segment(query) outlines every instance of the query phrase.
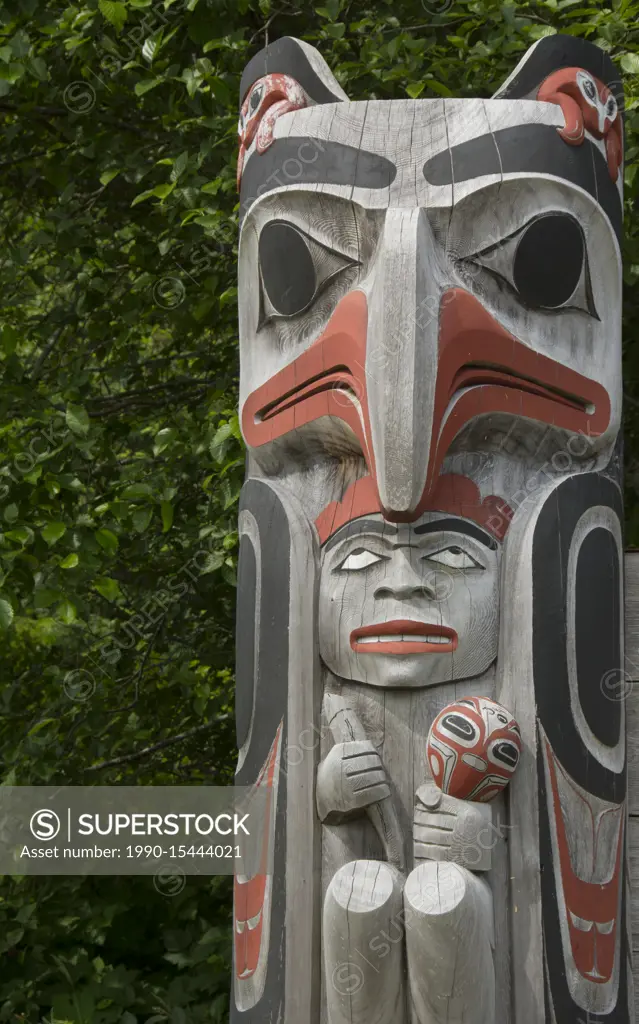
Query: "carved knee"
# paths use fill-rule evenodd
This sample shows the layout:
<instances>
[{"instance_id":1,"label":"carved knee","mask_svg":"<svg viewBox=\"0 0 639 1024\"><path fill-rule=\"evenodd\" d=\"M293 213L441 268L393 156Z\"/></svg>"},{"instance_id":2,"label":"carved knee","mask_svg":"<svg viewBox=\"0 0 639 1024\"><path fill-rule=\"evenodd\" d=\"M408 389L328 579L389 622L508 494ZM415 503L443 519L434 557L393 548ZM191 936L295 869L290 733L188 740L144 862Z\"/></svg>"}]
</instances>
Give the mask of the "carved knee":
<instances>
[{"instance_id":1,"label":"carved knee","mask_svg":"<svg viewBox=\"0 0 639 1024\"><path fill-rule=\"evenodd\" d=\"M403 941L402 875L388 863L369 860L357 860L344 865L331 880L326 893L323 918L326 1003L330 1024L403 1024L405 1011L402 979ZM397 941L384 941L383 936L390 937L393 932L398 935Z\"/></svg>"},{"instance_id":2,"label":"carved knee","mask_svg":"<svg viewBox=\"0 0 639 1024\"><path fill-rule=\"evenodd\" d=\"M495 981L492 954L492 897L487 884L471 872L455 863L427 862L418 866L409 876L404 891L408 969L412 1003L420 1024L494 1024Z\"/></svg>"}]
</instances>

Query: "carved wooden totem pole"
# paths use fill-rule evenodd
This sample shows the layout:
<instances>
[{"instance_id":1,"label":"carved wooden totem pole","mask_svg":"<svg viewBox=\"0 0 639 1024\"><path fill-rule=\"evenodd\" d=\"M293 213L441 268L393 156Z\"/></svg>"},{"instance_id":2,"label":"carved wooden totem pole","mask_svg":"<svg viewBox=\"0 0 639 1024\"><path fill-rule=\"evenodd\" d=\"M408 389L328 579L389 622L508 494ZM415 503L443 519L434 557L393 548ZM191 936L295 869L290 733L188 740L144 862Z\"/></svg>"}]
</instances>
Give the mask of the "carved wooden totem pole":
<instances>
[{"instance_id":1,"label":"carved wooden totem pole","mask_svg":"<svg viewBox=\"0 0 639 1024\"><path fill-rule=\"evenodd\" d=\"M278 40L249 62L242 79L238 180L242 191L239 269L242 431L250 453L241 503L237 681L238 784L268 788L269 811L262 834L252 837L255 871L235 879L233 1024L627 1024L633 1020L627 892L624 704L608 698L620 671L622 644L622 505L620 492L622 128L614 68L607 55L582 40L554 35L534 45L493 99L349 101L317 50L292 38Z\"/></svg>"}]
</instances>

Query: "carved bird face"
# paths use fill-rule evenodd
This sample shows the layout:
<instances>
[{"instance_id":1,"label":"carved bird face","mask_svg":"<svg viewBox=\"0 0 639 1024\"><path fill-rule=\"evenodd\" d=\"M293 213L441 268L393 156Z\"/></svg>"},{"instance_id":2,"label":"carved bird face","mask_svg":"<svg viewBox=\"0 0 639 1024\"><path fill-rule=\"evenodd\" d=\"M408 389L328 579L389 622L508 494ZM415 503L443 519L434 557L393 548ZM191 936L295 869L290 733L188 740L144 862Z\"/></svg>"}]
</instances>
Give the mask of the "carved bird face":
<instances>
[{"instance_id":1,"label":"carved bird face","mask_svg":"<svg viewBox=\"0 0 639 1024\"><path fill-rule=\"evenodd\" d=\"M589 452L608 458L620 421L620 262L613 222L620 213L619 195L600 152L601 179L593 179L593 154L564 142L557 130L563 121L560 107L552 103L427 100L336 104L299 109L277 119L270 149L247 160L242 187L244 217L239 254L242 430L255 458L267 469L309 466L321 451L329 458L360 458L376 482L382 507L390 520L413 520L424 511L446 458L481 438L480 449L498 448L504 436L524 455L530 444L546 445L549 458L580 434L588 438Z\"/></svg>"}]
</instances>

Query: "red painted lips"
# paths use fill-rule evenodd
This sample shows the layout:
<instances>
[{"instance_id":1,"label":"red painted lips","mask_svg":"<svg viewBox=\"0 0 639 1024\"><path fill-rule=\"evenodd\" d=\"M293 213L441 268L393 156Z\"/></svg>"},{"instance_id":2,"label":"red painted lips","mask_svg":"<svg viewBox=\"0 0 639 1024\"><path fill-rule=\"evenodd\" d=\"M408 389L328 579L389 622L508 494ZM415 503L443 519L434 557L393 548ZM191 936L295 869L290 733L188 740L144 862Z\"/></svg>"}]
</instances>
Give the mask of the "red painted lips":
<instances>
[{"instance_id":1,"label":"red painted lips","mask_svg":"<svg viewBox=\"0 0 639 1024\"><path fill-rule=\"evenodd\" d=\"M384 623L367 625L352 631L350 638L351 648L359 654L409 655L413 654L452 653L458 646L458 636L455 630L446 626L412 620L392 620Z\"/></svg>"}]
</instances>

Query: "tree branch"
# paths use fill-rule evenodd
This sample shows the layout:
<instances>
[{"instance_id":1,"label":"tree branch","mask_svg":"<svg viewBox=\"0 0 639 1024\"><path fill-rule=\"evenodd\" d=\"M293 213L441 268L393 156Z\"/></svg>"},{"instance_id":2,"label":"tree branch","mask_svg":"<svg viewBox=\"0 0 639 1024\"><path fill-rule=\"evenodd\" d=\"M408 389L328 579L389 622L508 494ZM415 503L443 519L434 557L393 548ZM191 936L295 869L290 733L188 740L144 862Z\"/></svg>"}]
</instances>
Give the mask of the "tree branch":
<instances>
[{"instance_id":1,"label":"tree branch","mask_svg":"<svg viewBox=\"0 0 639 1024\"><path fill-rule=\"evenodd\" d=\"M95 771L128 763L147 756L159 750L187 739L197 734L211 729L220 722L228 719L228 715L222 713L213 721L196 727L183 733L165 739L157 743L130 754L125 755L87 767L86 771Z\"/></svg>"}]
</instances>

